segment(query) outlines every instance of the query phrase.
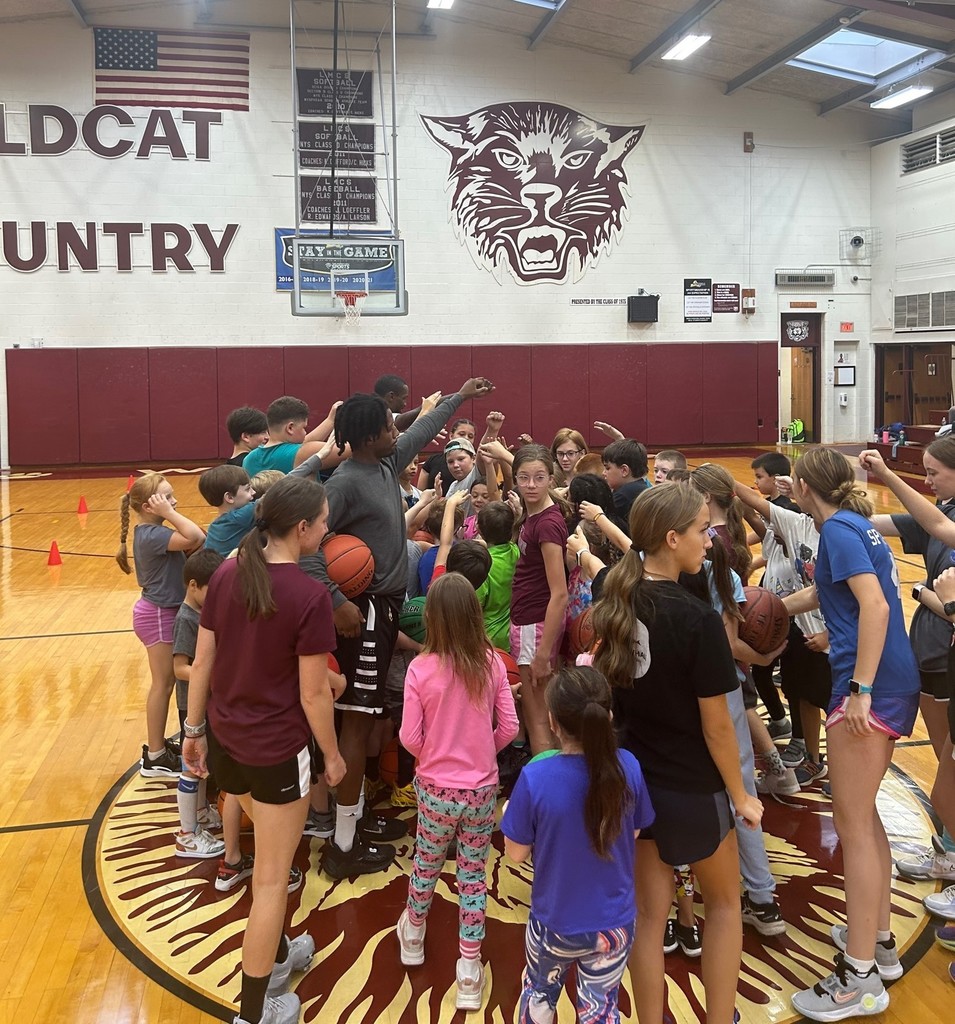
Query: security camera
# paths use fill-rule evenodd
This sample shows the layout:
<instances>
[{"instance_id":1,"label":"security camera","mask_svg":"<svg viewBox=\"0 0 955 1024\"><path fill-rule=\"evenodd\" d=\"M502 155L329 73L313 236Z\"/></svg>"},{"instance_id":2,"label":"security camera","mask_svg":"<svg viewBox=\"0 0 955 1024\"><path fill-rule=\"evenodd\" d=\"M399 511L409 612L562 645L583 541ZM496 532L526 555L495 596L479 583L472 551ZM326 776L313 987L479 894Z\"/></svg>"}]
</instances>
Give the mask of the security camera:
<instances>
[{"instance_id":1,"label":"security camera","mask_svg":"<svg viewBox=\"0 0 955 1024\"><path fill-rule=\"evenodd\" d=\"M849 244L852 248L856 249L860 248L865 245L865 239L861 234L857 234L851 237Z\"/></svg>"}]
</instances>

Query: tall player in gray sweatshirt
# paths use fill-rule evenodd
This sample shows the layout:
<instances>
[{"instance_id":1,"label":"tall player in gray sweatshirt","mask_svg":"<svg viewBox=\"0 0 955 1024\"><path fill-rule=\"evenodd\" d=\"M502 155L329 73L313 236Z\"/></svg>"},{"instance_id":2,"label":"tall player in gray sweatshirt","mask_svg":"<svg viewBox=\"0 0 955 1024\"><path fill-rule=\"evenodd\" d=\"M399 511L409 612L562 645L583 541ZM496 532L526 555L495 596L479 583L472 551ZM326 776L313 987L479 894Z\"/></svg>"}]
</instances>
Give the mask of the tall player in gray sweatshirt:
<instances>
[{"instance_id":1,"label":"tall player in gray sweatshirt","mask_svg":"<svg viewBox=\"0 0 955 1024\"><path fill-rule=\"evenodd\" d=\"M405 596L407 581L406 526L397 473L436 436L463 401L489 395L494 386L484 377L467 380L457 394L442 399L434 410L422 414L401 436L395 427L392 413L379 396L359 394L347 399L335 414L335 436L340 448L350 443L353 456L338 467L327 483L330 531L359 537L370 547L376 565L373 580L364 593L349 601L327 575L322 555L302 568L321 579L331 591L338 642L336 657L348 684L335 706L343 712L339 743L348 771L339 785L335 837L327 846L322 868L333 877L342 878L386 869L395 857L394 847L375 844L402 837L406 830L402 822L363 812L362 786L368 742L375 720L383 714L385 679L397 638L399 612Z\"/></svg>"}]
</instances>

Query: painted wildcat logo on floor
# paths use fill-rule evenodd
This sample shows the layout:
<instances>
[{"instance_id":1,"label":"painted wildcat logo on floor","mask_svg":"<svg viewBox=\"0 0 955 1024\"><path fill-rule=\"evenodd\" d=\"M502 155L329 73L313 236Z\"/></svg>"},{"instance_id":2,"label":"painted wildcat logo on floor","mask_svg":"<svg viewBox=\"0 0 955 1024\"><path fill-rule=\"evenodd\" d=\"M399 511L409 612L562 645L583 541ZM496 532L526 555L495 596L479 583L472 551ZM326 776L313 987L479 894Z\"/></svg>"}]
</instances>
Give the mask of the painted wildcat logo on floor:
<instances>
[{"instance_id":1,"label":"painted wildcat logo on floor","mask_svg":"<svg viewBox=\"0 0 955 1024\"><path fill-rule=\"evenodd\" d=\"M430 137L451 155L448 186L451 191L451 215L457 237L467 246L476 263L499 277L506 268L520 285L575 282L609 250L621 234L630 196L623 162L643 135L645 126L629 127L606 124L555 103L511 103L491 105L457 117L419 116Z\"/></svg>"}]
</instances>

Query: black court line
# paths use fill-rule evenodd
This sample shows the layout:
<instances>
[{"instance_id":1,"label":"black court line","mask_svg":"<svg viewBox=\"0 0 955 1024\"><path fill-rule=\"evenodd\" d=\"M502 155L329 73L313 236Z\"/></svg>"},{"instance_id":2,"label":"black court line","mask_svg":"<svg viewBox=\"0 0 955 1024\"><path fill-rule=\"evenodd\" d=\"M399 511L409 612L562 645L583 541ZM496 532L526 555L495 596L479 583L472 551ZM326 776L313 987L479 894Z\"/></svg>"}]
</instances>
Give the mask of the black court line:
<instances>
[{"instance_id":1,"label":"black court line","mask_svg":"<svg viewBox=\"0 0 955 1024\"><path fill-rule=\"evenodd\" d=\"M919 747L932 744L930 739L925 739L923 740L911 740L896 742L895 747L898 748Z\"/></svg>"},{"instance_id":2,"label":"black court line","mask_svg":"<svg viewBox=\"0 0 955 1024\"><path fill-rule=\"evenodd\" d=\"M46 634L17 635L0 637L0 642L18 640L55 638L118 634L131 633L135 631L131 628L127 629L120 629L79 632L70 632Z\"/></svg>"},{"instance_id":3,"label":"black court line","mask_svg":"<svg viewBox=\"0 0 955 1024\"><path fill-rule=\"evenodd\" d=\"M77 819L64 821L36 823L12 826L0 827L0 834L5 834L62 828L80 827L87 826L91 823L92 819Z\"/></svg>"},{"instance_id":4,"label":"black court line","mask_svg":"<svg viewBox=\"0 0 955 1024\"><path fill-rule=\"evenodd\" d=\"M22 508L16 510L16 513L24 516L56 516L81 515L76 509L27 511ZM95 508L89 507L87 513L112 513L118 515L119 511L118 507ZM200 509L211 509L211 506L204 505L198 506L185 506L177 504L177 510L182 509L187 509L191 510Z\"/></svg>"},{"instance_id":5,"label":"black court line","mask_svg":"<svg viewBox=\"0 0 955 1024\"><path fill-rule=\"evenodd\" d=\"M22 507L12 511L5 516L0 519L0 523L5 522L9 519L11 519L14 515L23 513L24 509Z\"/></svg>"},{"instance_id":6,"label":"black court line","mask_svg":"<svg viewBox=\"0 0 955 1024\"><path fill-rule=\"evenodd\" d=\"M60 550L60 555L67 555L79 557L88 557L114 559L116 555L85 552L81 552L64 550ZM0 545L0 547L8 550L46 554L50 553L48 548L39 548L24 547L13 545Z\"/></svg>"}]
</instances>

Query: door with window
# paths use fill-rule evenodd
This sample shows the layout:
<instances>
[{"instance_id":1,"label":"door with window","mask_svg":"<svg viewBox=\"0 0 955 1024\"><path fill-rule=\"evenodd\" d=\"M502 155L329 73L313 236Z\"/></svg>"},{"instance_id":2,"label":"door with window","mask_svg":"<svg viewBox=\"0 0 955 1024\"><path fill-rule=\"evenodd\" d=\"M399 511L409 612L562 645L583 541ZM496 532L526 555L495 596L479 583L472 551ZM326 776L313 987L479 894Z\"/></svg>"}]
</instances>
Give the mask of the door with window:
<instances>
[{"instance_id":1,"label":"door with window","mask_svg":"<svg viewBox=\"0 0 955 1024\"><path fill-rule=\"evenodd\" d=\"M781 319L780 342L783 349L789 348L790 368L790 398L791 420L801 419L804 425L806 442L817 442L821 436L819 410L819 355L822 332L821 326L822 314L782 314Z\"/></svg>"}]
</instances>

